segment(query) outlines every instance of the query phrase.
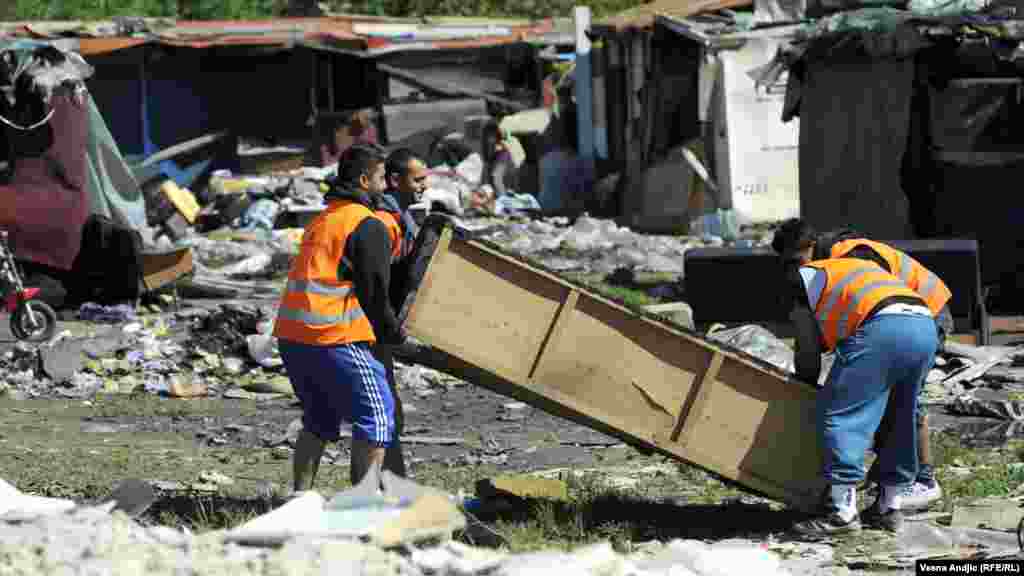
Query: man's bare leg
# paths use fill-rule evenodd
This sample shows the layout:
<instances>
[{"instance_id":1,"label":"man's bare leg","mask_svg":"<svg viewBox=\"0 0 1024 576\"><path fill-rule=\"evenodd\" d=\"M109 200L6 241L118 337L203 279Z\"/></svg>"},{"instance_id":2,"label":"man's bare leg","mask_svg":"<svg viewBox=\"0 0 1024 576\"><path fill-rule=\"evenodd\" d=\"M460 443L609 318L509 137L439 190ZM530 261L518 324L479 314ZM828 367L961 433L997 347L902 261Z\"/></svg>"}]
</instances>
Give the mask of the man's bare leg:
<instances>
[{"instance_id":1,"label":"man's bare leg","mask_svg":"<svg viewBox=\"0 0 1024 576\"><path fill-rule=\"evenodd\" d=\"M400 477L406 477L406 470L400 437L404 429L404 411L395 376L393 354L393 347L379 343L372 347L374 356L384 365L390 390L393 398L395 410L394 416L395 420L395 430L392 443L387 448L382 468Z\"/></svg>"},{"instance_id":2,"label":"man's bare leg","mask_svg":"<svg viewBox=\"0 0 1024 576\"><path fill-rule=\"evenodd\" d=\"M386 450L385 457L383 461L383 469L390 471L393 474L400 477L405 477L407 476L401 442L397 434L392 443Z\"/></svg>"},{"instance_id":3,"label":"man's bare leg","mask_svg":"<svg viewBox=\"0 0 1024 576\"><path fill-rule=\"evenodd\" d=\"M295 492L311 490L314 486L319 464L326 444L313 433L303 429L298 437L293 458L293 488Z\"/></svg>"},{"instance_id":4,"label":"man's bare leg","mask_svg":"<svg viewBox=\"0 0 1024 576\"><path fill-rule=\"evenodd\" d=\"M384 462L386 452L386 448L370 444L367 440L352 438L352 444L350 474L350 481L353 486L357 485L363 478L370 469L371 466L382 467Z\"/></svg>"}]
</instances>

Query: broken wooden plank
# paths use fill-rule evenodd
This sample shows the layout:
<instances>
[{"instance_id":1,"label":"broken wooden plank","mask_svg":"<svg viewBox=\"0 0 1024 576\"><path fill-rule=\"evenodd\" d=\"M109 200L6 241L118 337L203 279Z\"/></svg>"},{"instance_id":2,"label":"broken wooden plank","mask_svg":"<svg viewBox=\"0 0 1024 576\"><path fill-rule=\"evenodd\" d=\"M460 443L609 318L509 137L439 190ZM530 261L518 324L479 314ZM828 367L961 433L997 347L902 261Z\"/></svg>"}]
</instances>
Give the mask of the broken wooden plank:
<instances>
[{"instance_id":1,"label":"broken wooden plank","mask_svg":"<svg viewBox=\"0 0 1024 576\"><path fill-rule=\"evenodd\" d=\"M687 310L691 307L685 302L671 302L669 303L664 303L644 306L644 310L653 314L657 314Z\"/></svg>"},{"instance_id":2,"label":"broken wooden plank","mask_svg":"<svg viewBox=\"0 0 1024 576\"><path fill-rule=\"evenodd\" d=\"M530 108L525 104L476 90L459 86L445 81L433 80L424 80L412 71L400 69L389 65L378 63L377 69L401 81L430 92L448 96L465 96L482 99L510 108L515 111L521 111Z\"/></svg>"}]
</instances>

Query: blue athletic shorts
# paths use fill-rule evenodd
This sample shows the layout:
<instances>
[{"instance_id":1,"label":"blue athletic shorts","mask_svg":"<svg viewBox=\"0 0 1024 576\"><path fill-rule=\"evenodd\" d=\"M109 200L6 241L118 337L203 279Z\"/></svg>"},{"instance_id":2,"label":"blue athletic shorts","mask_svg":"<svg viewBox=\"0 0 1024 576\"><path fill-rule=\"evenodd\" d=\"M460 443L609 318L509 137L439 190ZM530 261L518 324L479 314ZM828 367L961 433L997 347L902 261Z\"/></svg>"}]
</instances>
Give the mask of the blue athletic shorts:
<instances>
[{"instance_id":1,"label":"blue athletic shorts","mask_svg":"<svg viewBox=\"0 0 1024 576\"><path fill-rule=\"evenodd\" d=\"M388 384L384 366L373 356L367 343L359 343L334 346L316 346L279 340L279 350L289 378L302 405L304 428L326 442L339 440L343 420L351 423L353 438L367 441L376 446L390 446L395 431L394 400Z\"/></svg>"}]
</instances>

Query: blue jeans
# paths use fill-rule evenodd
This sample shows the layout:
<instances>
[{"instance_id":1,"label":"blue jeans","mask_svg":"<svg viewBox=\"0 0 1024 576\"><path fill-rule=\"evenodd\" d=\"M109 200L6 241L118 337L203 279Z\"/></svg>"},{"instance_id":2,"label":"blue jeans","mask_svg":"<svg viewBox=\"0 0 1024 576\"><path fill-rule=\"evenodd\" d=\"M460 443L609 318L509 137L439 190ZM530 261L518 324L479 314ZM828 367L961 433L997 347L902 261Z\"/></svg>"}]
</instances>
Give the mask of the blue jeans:
<instances>
[{"instance_id":1,"label":"blue jeans","mask_svg":"<svg viewBox=\"0 0 1024 576\"><path fill-rule=\"evenodd\" d=\"M894 402L885 445L879 449L880 484L888 486L910 486L916 479L918 468L916 414L918 393L934 360L938 345L935 323L931 317L905 314L885 314L868 318L853 335L838 344L834 363L824 388L817 395L817 414L824 455L824 478L831 485L859 484L864 478L864 457L889 403Z\"/></svg>"}]
</instances>

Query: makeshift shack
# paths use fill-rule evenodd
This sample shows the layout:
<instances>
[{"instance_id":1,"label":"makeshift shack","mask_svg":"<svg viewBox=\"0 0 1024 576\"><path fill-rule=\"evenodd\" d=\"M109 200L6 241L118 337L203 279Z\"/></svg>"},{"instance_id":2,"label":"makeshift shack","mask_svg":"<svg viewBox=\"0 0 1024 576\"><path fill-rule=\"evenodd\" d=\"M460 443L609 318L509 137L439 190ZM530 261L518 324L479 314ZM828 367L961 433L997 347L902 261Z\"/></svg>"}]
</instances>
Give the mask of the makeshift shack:
<instances>
[{"instance_id":1,"label":"makeshift shack","mask_svg":"<svg viewBox=\"0 0 1024 576\"><path fill-rule=\"evenodd\" d=\"M994 6L983 12L957 3L941 8L917 1L907 10L863 10L833 14L805 31L806 40L786 57L790 69L785 120L800 118L800 214L820 228L851 226L878 239L917 238L973 238L979 241L983 282L1017 289L1024 204L1009 191L1024 173L1024 134L1016 120L1021 115L1019 42L1022 37L1021 23Z\"/></svg>"},{"instance_id":2,"label":"makeshift shack","mask_svg":"<svg viewBox=\"0 0 1024 576\"><path fill-rule=\"evenodd\" d=\"M8 34L62 42L81 53L98 71L88 85L119 144L133 164L167 147L218 133L230 134L188 155L160 161L160 172L183 187L201 190L209 174L218 169L245 171L254 166L279 169L313 165L305 148L312 135L314 149L333 135L332 125L348 110L375 109L377 137L383 143L400 143L423 149L431 143L406 140L423 132L460 130L459 117L488 112L485 102L506 102L523 109L539 99L539 83L533 65L535 52L564 40L551 22L433 22L348 16L317 18L290 18L262 21L228 21L176 22L157 19L86 23L11 23L0 26ZM439 116L430 102L442 104L446 111Z\"/></svg>"},{"instance_id":3,"label":"makeshift shack","mask_svg":"<svg viewBox=\"0 0 1024 576\"><path fill-rule=\"evenodd\" d=\"M94 70L76 54L37 42L4 40L0 42L0 85L10 88L9 97L0 102L0 119L4 123L0 139L0 165L4 166L0 187L0 228L7 229L15 258L25 263L30 275L47 277L58 282L45 284L44 296L55 300L86 299L135 300L144 289L142 247L135 230L146 225L144 200L130 168L124 160L84 82Z\"/></svg>"},{"instance_id":4,"label":"makeshift shack","mask_svg":"<svg viewBox=\"0 0 1024 576\"><path fill-rule=\"evenodd\" d=\"M799 193L797 178L797 127L780 122L785 82L764 86L755 83L757 70L771 62L778 49L790 40L792 26L746 31L739 16L712 14L712 10L751 6L749 0L726 2L659 2L591 26L599 41L593 47L595 101L602 104L594 113L607 119L607 147L596 150L600 177L616 171L620 174L612 213L634 228L651 231L681 229L705 210L734 210L740 219L751 222L777 221L798 215ZM709 181L697 176L703 171L709 173Z\"/></svg>"}]
</instances>

